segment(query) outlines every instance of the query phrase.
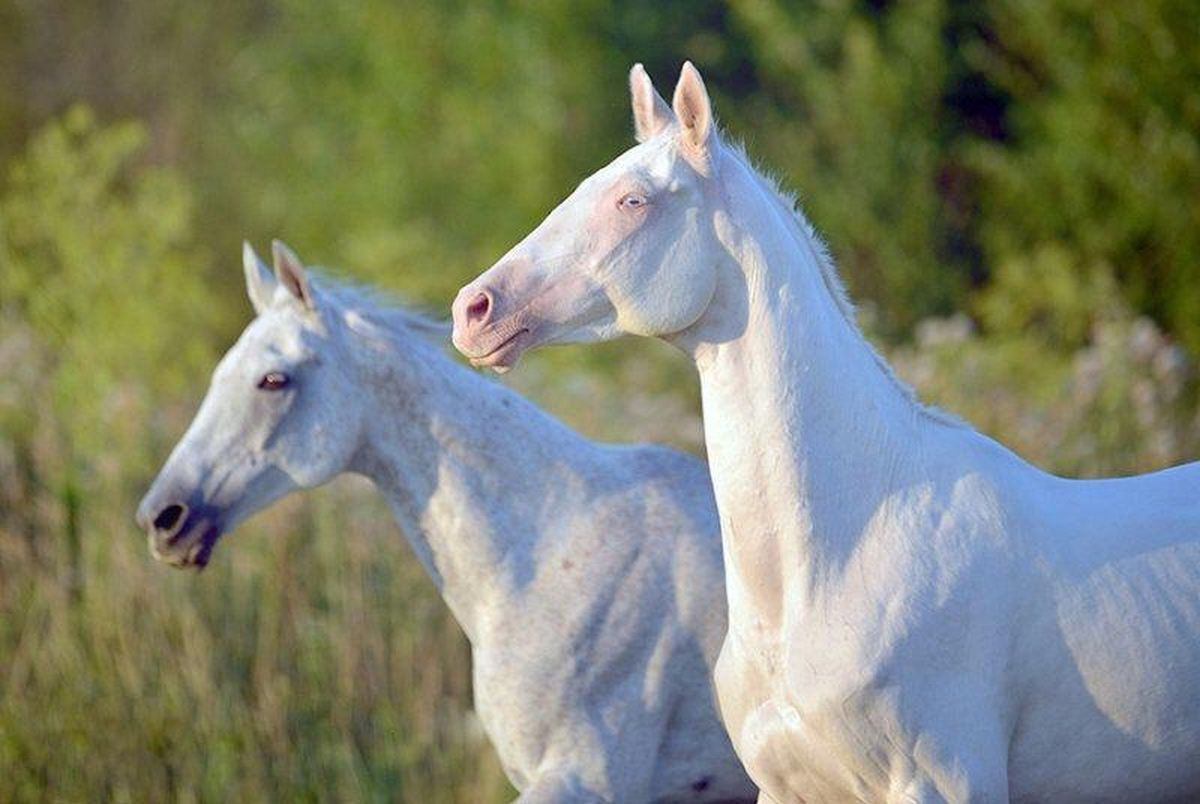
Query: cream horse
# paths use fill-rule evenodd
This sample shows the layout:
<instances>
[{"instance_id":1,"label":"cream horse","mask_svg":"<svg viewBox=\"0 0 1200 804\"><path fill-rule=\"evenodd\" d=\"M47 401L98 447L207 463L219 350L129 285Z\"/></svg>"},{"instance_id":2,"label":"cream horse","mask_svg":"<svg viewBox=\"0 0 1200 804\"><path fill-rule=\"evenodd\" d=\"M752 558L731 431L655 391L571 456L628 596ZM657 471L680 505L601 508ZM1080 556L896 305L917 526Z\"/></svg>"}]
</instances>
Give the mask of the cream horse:
<instances>
[{"instance_id":1,"label":"cream horse","mask_svg":"<svg viewBox=\"0 0 1200 804\"><path fill-rule=\"evenodd\" d=\"M454 343L477 364L509 368L526 348L557 341L596 341L628 333L666 338L695 359L701 381L706 441L723 533L730 625L715 677L721 712L741 758L768 801L999 802L1196 801L1200 791L1200 464L1191 464L1140 477L1091 481L1060 479L1030 466L1000 444L918 402L861 335L834 269L812 229L786 198L718 135L702 78L688 63L668 107L638 65L630 75L638 144L582 183L541 225L457 297Z\"/></svg>"},{"instance_id":2,"label":"cream horse","mask_svg":"<svg viewBox=\"0 0 1200 804\"><path fill-rule=\"evenodd\" d=\"M245 247L246 286L257 315L219 366L195 420L140 505L138 516L157 558L179 566L204 567L220 534L288 492L321 485L344 471L366 475L385 494L408 540L472 643L475 707L522 802L753 801L754 787L742 769L717 716L710 673L726 627L717 518L704 465L676 451L652 446L608 446L589 442L511 391L451 362L427 336L444 337L445 328L377 303L354 288L311 280L293 254L277 242L274 275Z\"/></svg>"}]
</instances>

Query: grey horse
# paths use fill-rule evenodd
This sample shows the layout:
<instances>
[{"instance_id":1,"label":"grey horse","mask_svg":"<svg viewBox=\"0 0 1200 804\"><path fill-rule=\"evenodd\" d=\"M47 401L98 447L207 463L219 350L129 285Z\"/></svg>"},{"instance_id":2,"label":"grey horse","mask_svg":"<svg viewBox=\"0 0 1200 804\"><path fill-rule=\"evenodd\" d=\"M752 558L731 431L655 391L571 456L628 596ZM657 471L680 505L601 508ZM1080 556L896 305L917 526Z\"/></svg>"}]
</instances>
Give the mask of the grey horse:
<instances>
[{"instance_id":1,"label":"grey horse","mask_svg":"<svg viewBox=\"0 0 1200 804\"><path fill-rule=\"evenodd\" d=\"M718 521L706 467L692 457L658 446L613 446L590 442L515 393L449 360L435 341L445 339L445 328L352 287L309 276L294 253L276 241L273 273L247 245L243 253L247 288L257 315L218 366L200 410L138 508L154 556L177 567L204 567L222 533L292 490L320 486L344 471L365 475L383 492L412 547L472 643L475 708L522 802L700 802L753 800L757 792L736 757L715 708L710 678L727 625Z\"/></svg>"}]
</instances>

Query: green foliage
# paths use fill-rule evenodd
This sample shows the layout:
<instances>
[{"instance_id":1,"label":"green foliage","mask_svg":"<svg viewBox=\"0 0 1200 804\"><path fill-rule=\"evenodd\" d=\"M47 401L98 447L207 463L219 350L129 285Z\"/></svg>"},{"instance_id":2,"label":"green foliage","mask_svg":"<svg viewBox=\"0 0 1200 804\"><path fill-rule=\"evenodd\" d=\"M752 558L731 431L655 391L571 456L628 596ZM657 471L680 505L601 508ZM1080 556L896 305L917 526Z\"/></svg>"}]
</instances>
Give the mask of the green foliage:
<instances>
[{"instance_id":1,"label":"green foliage","mask_svg":"<svg viewBox=\"0 0 1200 804\"><path fill-rule=\"evenodd\" d=\"M993 325L979 332L963 313L947 319L928 319L919 325L914 343L894 349L891 355L901 375L913 382L927 398L959 414L1039 466L1067 476L1107 476L1149 471L1193 459L1200 450L1200 421L1192 413L1197 392L1194 366L1180 347L1169 340L1149 318L1135 315L1121 300L1115 281L1102 272L1084 273L1065 263L1061 252L1048 251L1029 263L1005 266L997 281L981 299L982 318Z\"/></svg>"},{"instance_id":2,"label":"green foliage","mask_svg":"<svg viewBox=\"0 0 1200 804\"><path fill-rule=\"evenodd\" d=\"M977 144L969 160L980 173L981 241L993 261L1001 261L1052 244L1068 249L1081 264L1112 266L1131 305L1155 316L1194 351L1200 350L1200 139L1200 51L1194 45L1200 19L1196 4L1179 0L1127 3L1094 3L1071 0L1050 3L1030 1L989 4L988 40L976 40L967 53L980 72L1014 98L1008 117L1011 135L1005 140Z\"/></svg>"},{"instance_id":3,"label":"green foliage","mask_svg":"<svg viewBox=\"0 0 1200 804\"><path fill-rule=\"evenodd\" d=\"M360 485L341 484L318 501L284 507L220 549L244 551L244 559L202 579L172 575L153 565L130 525L135 501L185 422L211 371L214 300L203 274L204 252L193 245L191 195L176 171L141 162L146 133L138 123L102 127L80 106L43 129L15 163L0 202L0 373L0 640L0 800L324 800L482 801L503 799L510 791L466 708L469 692L465 642L395 533L388 512Z\"/></svg>"},{"instance_id":4,"label":"green foliage","mask_svg":"<svg viewBox=\"0 0 1200 804\"><path fill-rule=\"evenodd\" d=\"M199 274L203 256L190 244L191 195L172 170L133 166L146 138L142 126L132 123L99 129L87 108L77 107L42 131L30 144L27 155L12 166L7 190L0 203L0 266L0 294L6 313L23 321L46 352L52 414L63 424L63 436L80 454L93 455L114 444L111 437L123 417L114 398L134 385L156 394L178 390L205 365L210 353L203 335L210 310Z\"/></svg>"},{"instance_id":5,"label":"green foliage","mask_svg":"<svg viewBox=\"0 0 1200 804\"><path fill-rule=\"evenodd\" d=\"M948 250L952 233L945 218L947 202L938 183L947 157L948 109L942 104L951 58L945 32L947 12L943 0L927 0L898 4L877 16L852 0L807 4L752 0L734 5L737 23L746 31L761 91L737 104L719 105L735 132L745 134L752 152L785 177L785 185L802 189L801 200L811 219L827 236L840 267L856 295L878 300L881 330L891 337L906 332L920 317L948 310L960 296L969 269Z\"/></svg>"},{"instance_id":6,"label":"green foliage","mask_svg":"<svg viewBox=\"0 0 1200 804\"><path fill-rule=\"evenodd\" d=\"M1023 258L1011 258L997 265L990 285L977 297L976 307L979 319L988 332L998 338L1016 335L1034 337L1055 352L1066 352L1084 347L1092 333L1092 326L1099 316L1115 315L1113 308L1122 308L1121 300L1111 273L1103 267L1089 270L1075 262L1071 252L1063 247L1046 246Z\"/></svg>"},{"instance_id":7,"label":"green foliage","mask_svg":"<svg viewBox=\"0 0 1200 804\"><path fill-rule=\"evenodd\" d=\"M454 289L500 256L581 179L631 142L625 71L643 60L667 97L684 57L700 64L727 132L794 189L829 242L874 334L918 389L1052 471L1085 475L1148 470L1198 455L1194 356L1200 353L1200 55L1193 44L1200 8L1183 0L1115 4L1065 0L786 3L779 0L548 3L238 0L101 3L0 1L0 486L0 799L493 801L511 794L470 715L466 645L373 495L348 482L278 506L223 543L204 577L178 576L152 564L130 522L139 495L186 425L218 353L246 320L238 244L283 236L305 256L446 310ZM628 342L534 354L513 377L518 386L594 437L667 441L701 450L693 368L663 344Z\"/></svg>"},{"instance_id":8,"label":"green foliage","mask_svg":"<svg viewBox=\"0 0 1200 804\"><path fill-rule=\"evenodd\" d=\"M585 5L571 11L551 5L512 9L500 4L398 4L376 0L333 9L297 1L281 2L275 7L277 36L242 53L231 77L237 91L212 124L224 133L210 191L233 203L233 226L262 228L261 236L288 231L301 251L354 267L357 276L385 281L415 297L444 305L457 287L512 242L595 160L597 150L547 147L552 143L585 141L595 135L595 116L577 90L597 72L598 48L572 16L589 14ZM621 110L617 127L624 133L626 113Z\"/></svg>"}]
</instances>

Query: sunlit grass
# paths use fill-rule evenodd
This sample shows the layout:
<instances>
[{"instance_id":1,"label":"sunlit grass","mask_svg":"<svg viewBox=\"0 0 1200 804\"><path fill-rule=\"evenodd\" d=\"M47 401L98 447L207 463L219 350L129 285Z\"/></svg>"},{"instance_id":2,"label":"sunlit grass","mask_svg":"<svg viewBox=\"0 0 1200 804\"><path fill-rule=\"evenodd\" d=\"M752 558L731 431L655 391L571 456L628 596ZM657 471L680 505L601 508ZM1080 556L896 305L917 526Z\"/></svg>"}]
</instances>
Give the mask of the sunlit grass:
<instances>
[{"instance_id":1,"label":"sunlit grass","mask_svg":"<svg viewBox=\"0 0 1200 804\"><path fill-rule=\"evenodd\" d=\"M471 713L468 647L373 491L361 483L341 482L328 489L280 504L222 543L210 568L200 575L179 573L153 562L129 521L130 508L92 501L104 514L87 517L79 585L65 575L61 545L42 543L32 550L14 533L0 531L0 769L0 800L224 801L239 800L376 800L426 802L505 801L512 793Z\"/></svg>"}]
</instances>

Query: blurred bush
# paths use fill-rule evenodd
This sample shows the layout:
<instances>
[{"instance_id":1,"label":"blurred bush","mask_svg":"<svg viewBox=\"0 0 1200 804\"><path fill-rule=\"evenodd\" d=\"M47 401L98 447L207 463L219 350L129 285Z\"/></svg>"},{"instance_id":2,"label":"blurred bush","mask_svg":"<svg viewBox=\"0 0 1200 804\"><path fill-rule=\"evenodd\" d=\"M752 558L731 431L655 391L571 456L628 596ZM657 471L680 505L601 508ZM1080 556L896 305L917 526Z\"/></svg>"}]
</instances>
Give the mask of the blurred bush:
<instances>
[{"instance_id":1,"label":"blurred bush","mask_svg":"<svg viewBox=\"0 0 1200 804\"><path fill-rule=\"evenodd\" d=\"M16 517L29 534L44 530L64 533L67 559L75 571L87 501L114 496L125 498L133 491L125 480L131 471L146 472L154 459L142 430L165 394L182 391L185 378L196 379L212 354L204 332L209 305L195 275L200 257L190 246L190 198L185 186L170 168L131 168L146 135L136 122L98 129L89 110L78 106L34 136L25 155L12 164L0 208L0 343L10 365L0 398L0 456L12 471L0 522Z\"/></svg>"},{"instance_id":2,"label":"blurred bush","mask_svg":"<svg viewBox=\"0 0 1200 804\"><path fill-rule=\"evenodd\" d=\"M155 567L130 522L136 501L185 422L212 369L212 290L201 280L188 191L176 171L139 162L146 134L137 123L100 127L86 109L78 106L40 132L13 166L0 203L0 377L0 725L0 800L379 799L477 801L505 795L508 788L466 707L470 689L464 641L395 533L386 510L362 484L342 483L319 499L287 505L218 549L246 553L246 559L198 581Z\"/></svg>"},{"instance_id":3,"label":"blurred bush","mask_svg":"<svg viewBox=\"0 0 1200 804\"><path fill-rule=\"evenodd\" d=\"M800 193L806 212L827 236L871 334L921 392L1051 471L1080 475L1145 471L1198 456L1196 359L1200 348L1200 52L1193 45L1200 9L1184 0L1119 4L1066 0L1033 2L698 0L489 3L366 0L316 5L295 0L134 1L0 0L0 675L0 799L498 801L511 794L470 713L466 645L372 492L352 481L280 505L222 544L205 576L180 576L153 564L130 521L137 499L194 411L216 357L246 322L238 244L283 236L307 256L445 311L452 293L521 237L582 178L631 143L625 70L642 60L668 98L683 57L699 62L728 133ZM664 441L702 451L693 369L662 343L628 342L532 354L511 381L593 437Z\"/></svg>"},{"instance_id":4,"label":"blurred bush","mask_svg":"<svg viewBox=\"0 0 1200 804\"><path fill-rule=\"evenodd\" d=\"M1154 317L1194 353L1200 352L1200 145L1200 49L1195 48L1195 34L1200 28L1200 8L1185 0L1109 4L1064 0L1050 3L1022 0L989 5L985 30L964 49L964 58L1009 99L1005 139L974 143L964 158L979 173L979 239L993 264L1051 245L1069 251L1078 264L1111 269L1129 306Z\"/></svg>"},{"instance_id":5,"label":"blurred bush","mask_svg":"<svg viewBox=\"0 0 1200 804\"><path fill-rule=\"evenodd\" d=\"M1195 414L1196 386L1193 360L1149 318L1135 314L1121 299L1111 275L1102 270L1084 271L1059 250L1047 249L1024 261L1007 263L998 270L996 280L979 298L977 320L963 313L921 321L913 342L894 349L891 356L899 373L913 383L925 397L959 414L1039 466L1067 476L1102 476L1144 472L1195 459L1200 450L1200 421Z\"/></svg>"}]
</instances>

